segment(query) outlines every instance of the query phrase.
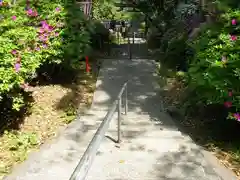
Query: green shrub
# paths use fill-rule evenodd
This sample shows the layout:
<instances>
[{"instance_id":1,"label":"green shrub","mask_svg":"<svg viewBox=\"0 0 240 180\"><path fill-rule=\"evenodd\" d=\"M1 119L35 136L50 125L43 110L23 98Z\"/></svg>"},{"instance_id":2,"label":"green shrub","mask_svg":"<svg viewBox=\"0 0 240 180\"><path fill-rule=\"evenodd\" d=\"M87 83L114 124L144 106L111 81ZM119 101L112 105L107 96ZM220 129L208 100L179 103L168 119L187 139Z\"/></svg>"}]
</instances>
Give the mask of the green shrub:
<instances>
[{"instance_id":1,"label":"green shrub","mask_svg":"<svg viewBox=\"0 0 240 180\"><path fill-rule=\"evenodd\" d=\"M91 40L92 44L91 42L92 47L96 50L96 49L99 50L103 50L103 46L109 42L109 33L108 29L105 28L103 24L96 20L94 22L94 33L91 34Z\"/></svg>"},{"instance_id":2,"label":"green shrub","mask_svg":"<svg viewBox=\"0 0 240 180\"><path fill-rule=\"evenodd\" d=\"M187 67L187 57L186 53L187 47L186 41L188 40L188 30L192 28L189 22L189 18L199 13L199 7L197 2L193 0L188 0L190 1L182 2L173 1L165 6L169 7L162 12L159 12L159 16L153 21L157 26L156 30L158 31L154 37L150 39L151 40L155 40L155 42L150 44L160 47L160 61L169 67L174 69L186 71ZM161 39L157 43L156 39Z\"/></svg>"},{"instance_id":3,"label":"green shrub","mask_svg":"<svg viewBox=\"0 0 240 180\"><path fill-rule=\"evenodd\" d=\"M184 35L184 32L180 32L176 29L174 28L170 28L169 30L165 32L162 38L161 43L161 53L162 51L161 61L169 67L171 68L175 68L179 70L186 70L186 58L185 54L186 48L186 42L187 38L185 33Z\"/></svg>"},{"instance_id":4,"label":"green shrub","mask_svg":"<svg viewBox=\"0 0 240 180\"><path fill-rule=\"evenodd\" d=\"M240 33L240 10L230 10L223 14L214 25L210 25L210 27L206 27L202 30L201 34L198 39L194 41L191 45L194 49L196 53L195 56L190 65L190 68L188 73L189 77L189 84L191 88L195 91L196 100L206 104L221 104L226 106L229 110L230 114L229 118L234 118L240 121L240 117L238 113L236 113L240 111L240 87L239 83L240 77L240 53L239 55L240 45L239 37Z\"/></svg>"},{"instance_id":5,"label":"green shrub","mask_svg":"<svg viewBox=\"0 0 240 180\"><path fill-rule=\"evenodd\" d=\"M83 58L90 51L90 33L93 31L92 24L88 23L79 7L76 6L73 1L54 0L50 1L45 0L39 1L29 1L29 7L26 7L26 1L22 0L17 1L16 5L9 7L10 1L4 0L0 7L0 13L2 17L0 21L0 98L6 95L8 98L12 99L13 105L13 109L19 110L19 109L23 103L23 100L21 91L26 89L28 81L29 83L38 68L47 63L52 64L52 63L59 64L66 67L76 68L79 64L79 59Z\"/></svg>"}]
</instances>

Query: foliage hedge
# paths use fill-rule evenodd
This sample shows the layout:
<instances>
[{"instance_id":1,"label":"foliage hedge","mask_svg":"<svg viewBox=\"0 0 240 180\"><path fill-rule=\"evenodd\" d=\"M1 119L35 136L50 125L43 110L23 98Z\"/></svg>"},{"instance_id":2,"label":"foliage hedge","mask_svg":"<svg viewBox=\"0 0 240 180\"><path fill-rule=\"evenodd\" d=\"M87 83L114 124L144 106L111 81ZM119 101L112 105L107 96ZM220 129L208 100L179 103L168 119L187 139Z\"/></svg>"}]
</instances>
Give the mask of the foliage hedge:
<instances>
[{"instance_id":1,"label":"foliage hedge","mask_svg":"<svg viewBox=\"0 0 240 180\"><path fill-rule=\"evenodd\" d=\"M189 69L188 74L189 79L188 80L190 86L195 92L196 100L208 105L209 104L221 104L228 108L230 113L228 117L240 121L240 114L238 113L240 110L240 84L239 86L240 78L240 43L239 39L240 31L240 10L229 9L229 10L220 16L215 23L207 26L203 28L199 37L193 42L191 44L195 51L195 55L193 60L191 60Z\"/></svg>"},{"instance_id":2,"label":"foliage hedge","mask_svg":"<svg viewBox=\"0 0 240 180\"><path fill-rule=\"evenodd\" d=\"M0 3L0 65L0 96L1 100L5 97L9 98L12 102L12 108L18 110L23 104L23 99L22 92L27 90L29 82L33 79L38 68L47 64L57 64L69 68L77 68L79 64L79 60L90 52L90 41L91 35L94 31L94 27L92 23L86 19L83 13L78 6L76 6L72 0L50 0L52 1L43 0L39 1L33 0L26 1L22 0L18 0L16 5L10 5L10 0L1 0Z\"/></svg>"},{"instance_id":3,"label":"foliage hedge","mask_svg":"<svg viewBox=\"0 0 240 180\"><path fill-rule=\"evenodd\" d=\"M239 11L240 4L238 0L221 0L215 1L215 20L210 24L203 26L199 24L203 21L202 16L208 9L201 6L197 0L177 1L179 0L163 1L152 0L154 1L142 1L135 7L144 13L151 25L152 35L150 32L150 39L155 40L154 44L160 55L160 61L178 70L184 70L186 73L188 87L193 92L194 96L190 97L191 101L191 106L198 104L205 106L212 104L225 106L229 112L229 118L240 121L240 56L239 52L240 48L240 9ZM193 40L189 37L189 30L200 26L201 31L197 38ZM195 21L194 16L198 18L197 24L190 21Z\"/></svg>"}]
</instances>

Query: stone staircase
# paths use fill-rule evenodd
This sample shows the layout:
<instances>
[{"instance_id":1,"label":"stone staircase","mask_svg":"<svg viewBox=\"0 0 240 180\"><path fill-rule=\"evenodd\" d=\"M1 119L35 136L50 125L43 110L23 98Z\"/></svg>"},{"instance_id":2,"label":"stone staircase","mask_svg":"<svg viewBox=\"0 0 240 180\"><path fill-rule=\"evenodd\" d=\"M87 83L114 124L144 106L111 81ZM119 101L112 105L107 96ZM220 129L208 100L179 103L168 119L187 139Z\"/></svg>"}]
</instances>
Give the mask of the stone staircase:
<instances>
[{"instance_id":1,"label":"stone staircase","mask_svg":"<svg viewBox=\"0 0 240 180\"><path fill-rule=\"evenodd\" d=\"M5 180L68 180L73 172L100 124L103 120L120 90L123 83L130 78L133 80L128 87L129 114L122 116L122 143L117 145L114 141L117 137L117 113L115 113L109 127L106 137L104 137L93 164L89 170L86 180L219 180L223 179L230 180L235 180L234 176L227 174L224 179L220 174L226 170L223 168L216 173L220 166L213 166L203 154L202 149L193 142L188 136L181 133L176 127L172 120L163 110L161 103L161 98L158 94L159 90L159 86L157 82L157 76L154 75L155 66L154 61L147 59L135 59L131 60L121 59L114 59L110 60L105 60L99 75L91 109L84 115L73 122L65 129L57 137L41 147L39 151L31 154L28 160L18 166L14 169L12 174L5 178Z\"/></svg>"},{"instance_id":2,"label":"stone staircase","mask_svg":"<svg viewBox=\"0 0 240 180\"><path fill-rule=\"evenodd\" d=\"M108 138L105 138L101 145L93 164L88 173L86 180L164 180L172 179L181 180L194 180L198 179L203 180L219 180L221 179L204 159L200 150L192 141L189 137L185 136L179 131L173 128L170 129L163 126L160 121L152 121L149 115L139 113L130 113L122 119L122 141L121 145L115 144L113 140L117 137L116 130L116 119L110 125L108 133L106 134ZM171 121L170 117L169 117L163 113L162 118L170 118L167 120Z\"/></svg>"}]
</instances>

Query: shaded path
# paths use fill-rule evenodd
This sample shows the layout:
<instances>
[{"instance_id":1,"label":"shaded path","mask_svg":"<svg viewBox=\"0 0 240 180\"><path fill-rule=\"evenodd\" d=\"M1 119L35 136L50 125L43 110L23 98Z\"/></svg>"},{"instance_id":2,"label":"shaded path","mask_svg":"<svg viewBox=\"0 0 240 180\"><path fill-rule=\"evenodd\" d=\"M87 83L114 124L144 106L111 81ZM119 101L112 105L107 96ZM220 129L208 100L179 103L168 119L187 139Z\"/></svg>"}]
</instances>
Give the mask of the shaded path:
<instances>
[{"instance_id":1,"label":"shaded path","mask_svg":"<svg viewBox=\"0 0 240 180\"><path fill-rule=\"evenodd\" d=\"M140 180L144 179L149 180L193 180L197 179L202 180L208 180L235 179L229 171L224 168L208 153L206 158L205 152L192 141L188 136L181 133L177 128L170 117L163 111L160 95L158 93L160 88L157 82L158 78L154 75L155 65L154 60L144 59L135 59L131 61L127 60L105 60L104 67L99 78L101 82L98 86L98 90L95 97L101 97L101 101L95 102L96 109L109 106L121 87L125 80L132 79L129 85L129 115L123 119L123 142L119 148L115 147L113 142L106 138L102 144L93 165L88 174L87 180ZM108 134L111 138L116 138L116 119L110 126Z\"/></svg>"}]
</instances>

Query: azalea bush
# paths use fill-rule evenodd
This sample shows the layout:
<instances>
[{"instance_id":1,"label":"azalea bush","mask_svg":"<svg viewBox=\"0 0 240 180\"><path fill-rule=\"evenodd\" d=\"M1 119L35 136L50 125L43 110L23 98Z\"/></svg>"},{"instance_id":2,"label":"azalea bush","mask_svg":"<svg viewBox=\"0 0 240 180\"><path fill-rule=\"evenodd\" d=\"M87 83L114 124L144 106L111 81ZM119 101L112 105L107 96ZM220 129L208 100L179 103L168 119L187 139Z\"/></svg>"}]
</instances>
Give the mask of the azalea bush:
<instances>
[{"instance_id":1,"label":"azalea bush","mask_svg":"<svg viewBox=\"0 0 240 180\"><path fill-rule=\"evenodd\" d=\"M235 119L240 121L240 84L239 86L240 78L240 56L239 52L240 48L240 40L239 42L240 34L240 11L229 9L226 13L222 14L214 25L208 25L203 28L200 35L191 45L195 51L195 56L193 60L191 60L189 72L188 73L189 77L188 81L190 86L195 93L195 100L202 103L207 104L221 104L225 106L229 111L229 118Z\"/></svg>"},{"instance_id":2,"label":"azalea bush","mask_svg":"<svg viewBox=\"0 0 240 180\"><path fill-rule=\"evenodd\" d=\"M9 0L0 0L0 98L6 97L12 100L12 105L13 109L19 110L23 102L22 92L28 89L28 84L34 77L37 69L46 64L59 64L64 67L78 68L79 60L90 53L90 35L93 30L93 26L84 16L83 12L74 3L74 1L68 1L56 0L50 1L44 0L38 1L30 0L24 1L18 0L16 5L11 5Z\"/></svg>"}]
</instances>

